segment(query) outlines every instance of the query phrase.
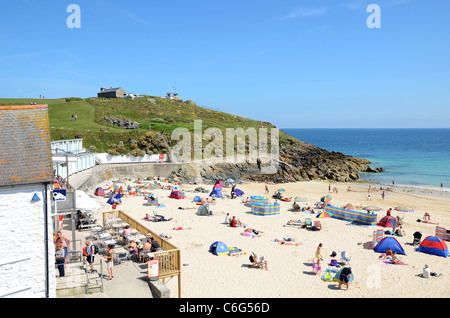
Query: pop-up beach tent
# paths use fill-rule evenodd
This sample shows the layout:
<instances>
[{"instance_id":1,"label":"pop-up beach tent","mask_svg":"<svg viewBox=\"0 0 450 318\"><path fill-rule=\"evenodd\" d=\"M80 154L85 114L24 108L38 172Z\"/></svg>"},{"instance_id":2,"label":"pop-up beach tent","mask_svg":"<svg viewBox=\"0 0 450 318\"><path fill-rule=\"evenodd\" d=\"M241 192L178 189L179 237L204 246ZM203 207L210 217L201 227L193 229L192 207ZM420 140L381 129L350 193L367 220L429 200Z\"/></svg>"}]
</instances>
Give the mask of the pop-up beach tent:
<instances>
[{"instance_id":1,"label":"pop-up beach tent","mask_svg":"<svg viewBox=\"0 0 450 318\"><path fill-rule=\"evenodd\" d=\"M198 209L196 214L199 215L211 215L209 204L210 203L206 203L202 205L198 208Z\"/></svg>"},{"instance_id":2,"label":"pop-up beach tent","mask_svg":"<svg viewBox=\"0 0 450 318\"><path fill-rule=\"evenodd\" d=\"M180 199L184 199L184 197L182 193L183 192L177 191L172 191L169 197L170 198Z\"/></svg>"},{"instance_id":3,"label":"pop-up beach tent","mask_svg":"<svg viewBox=\"0 0 450 318\"><path fill-rule=\"evenodd\" d=\"M397 226L397 224L395 218L389 215L385 215L377 224L378 226L389 227Z\"/></svg>"},{"instance_id":4,"label":"pop-up beach tent","mask_svg":"<svg viewBox=\"0 0 450 318\"><path fill-rule=\"evenodd\" d=\"M235 189L235 196L237 197L239 197L245 194L244 193L243 191L239 189Z\"/></svg>"},{"instance_id":5,"label":"pop-up beach tent","mask_svg":"<svg viewBox=\"0 0 450 318\"><path fill-rule=\"evenodd\" d=\"M220 241L216 241L210 246L209 250L212 254L220 256L225 255L226 255L229 253L229 249L226 244Z\"/></svg>"},{"instance_id":6,"label":"pop-up beach tent","mask_svg":"<svg viewBox=\"0 0 450 318\"><path fill-rule=\"evenodd\" d=\"M344 267L340 269L339 269L335 275L334 277L334 281L340 281L340 276L342 272L345 267ZM353 281L354 277L352 272L350 275L349 283Z\"/></svg>"},{"instance_id":7,"label":"pop-up beach tent","mask_svg":"<svg viewBox=\"0 0 450 318\"><path fill-rule=\"evenodd\" d=\"M394 237L387 236L379 241L377 245L374 247L374 251L380 253L385 253L387 248L389 247L392 252L396 252L398 254L405 254L403 247L400 244Z\"/></svg>"},{"instance_id":8,"label":"pop-up beach tent","mask_svg":"<svg viewBox=\"0 0 450 318\"><path fill-rule=\"evenodd\" d=\"M102 187L98 187L95 191L94 194L97 196L105 196L105 193L103 188Z\"/></svg>"},{"instance_id":9,"label":"pop-up beach tent","mask_svg":"<svg viewBox=\"0 0 450 318\"><path fill-rule=\"evenodd\" d=\"M421 252L429 254L438 255L438 256L447 257L449 254L447 246L445 242L441 239L434 236L427 236L422 242L416 250L417 252Z\"/></svg>"}]
</instances>

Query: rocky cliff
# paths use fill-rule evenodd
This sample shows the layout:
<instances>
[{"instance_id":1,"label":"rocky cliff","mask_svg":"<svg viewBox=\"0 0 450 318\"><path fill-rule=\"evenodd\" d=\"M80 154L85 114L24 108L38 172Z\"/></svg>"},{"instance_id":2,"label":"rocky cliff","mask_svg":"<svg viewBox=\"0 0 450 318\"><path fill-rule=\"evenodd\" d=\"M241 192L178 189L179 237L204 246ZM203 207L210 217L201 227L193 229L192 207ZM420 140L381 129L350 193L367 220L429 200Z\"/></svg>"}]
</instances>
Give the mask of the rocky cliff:
<instances>
[{"instance_id":1,"label":"rocky cliff","mask_svg":"<svg viewBox=\"0 0 450 318\"><path fill-rule=\"evenodd\" d=\"M299 141L291 136L285 144L280 144L279 161L275 162L275 166L267 164L265 165L257 163L217 163L213 164L207 163L193 163L187 164L171 175L172 178L178 178L189 182L213 182L218 179L225 180L229 178L236 180L245 179L256 181L270 181L280 183L284 182L313 180L318 179L340 181L342 182L358 180L360 177L359 172L382 172L384 168L371 168L369 160L346 155L338 152L331 152L310 144ZM270 170L268 174L266 170Z\"/></svg>"}]
</instances>

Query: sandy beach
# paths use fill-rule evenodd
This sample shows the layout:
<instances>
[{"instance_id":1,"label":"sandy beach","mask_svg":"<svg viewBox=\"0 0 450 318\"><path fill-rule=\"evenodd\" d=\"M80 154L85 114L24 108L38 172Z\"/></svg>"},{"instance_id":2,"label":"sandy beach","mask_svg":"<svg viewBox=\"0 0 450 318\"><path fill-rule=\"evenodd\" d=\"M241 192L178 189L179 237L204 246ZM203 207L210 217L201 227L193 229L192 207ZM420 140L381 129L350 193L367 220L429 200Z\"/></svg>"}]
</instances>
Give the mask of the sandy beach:
<instances>
[{"instance_id":1,"label":"sandy beach","mask_svg":"<svg viewBox=\"0 0 450 318\"><path fill-rule=\"evenodd\" d=\"M320 219L323 228L318 232L302 228L284 226L290 220L305 220L306 216L318 221L315 214L290 211L292 202L280 202L281 210L280 215L260 216L251 214L250 208L242 203L242 199L254 195L264 195L264 183L249 183L236 185L245 193L243 197L235 199L218 199L211 206L212 216L196 216L197 205L191 201L198 195L205 199L209 193L193 193L194 188L201 186L210 191L213 185L183 185L179 187L186 192L186 198L179 200L169 198L170 190L157 189L152 191L166 207L157 208L144 205L146 201L143 196L130 196L122 198L123 203L117 207L137 220L154 211L172 220L165 222L150 222L142 220L142 224L154 232L170 236L170 242L180 248L182 268L181 281L182 297L199 298L238 298L353 297L377 297L381 298L398 297L450 297L450 271L447 258L417 252L412 244L414 231L421 231L424 238L435 233L436 225L417 222L428 211L432 220L445 228L450 226L450 197L438 193L424 194L395 188L387 192L383 201L380 190L371 190L371 200L367 201L369 183L331 183L331 190L336 187L338 192L328 192L329 183L322 181L310 181L293 183L269 185L270 197L278 188L285 188L284 197L306 197L308 201L300 206L311 206L329 193L332 197L331 204L340 208L350 202L354 206L377 205L385 210L378 213L378 220L385 216L387 209L400 205L408 205L415 208L415 212L401 212L393 211L392 215L404 217L405 237L395 236L407 254L399 256L407 265L384 265L379 258L380 254L367 246L373 237L373 231L383 227L375 226L358 226L346 221L330 218ZM329 265L332 251L336 252L338 262L342 251L349 257L354 279L348 290L338 290L338 282L326 282L318 275L313 275L312 260L319 242L323 244L322 274ZM229 256L216 256L209 252L210 244L220 240L230 247L237 247L245 251L247 255ZM227 212L249 226L263 232L260 237L242 236L243 228L233 228L223 223ZM268 270L250 268L249 255L252 251L268 261ZM443 275L426 279L419 277L425 264L429 265L431 271ZM281 237L294 239L302 245L282 245L274 240ZM177 297L177 278L168 279L167 285L171 290L172 297ZM97 197L102 206L99 212L112 210L106 199ZM230 188L223 188L223 194L230 194ZM173 230L178 227L191 229ZM346 191L349 185L353 191ZM124 181L134 186L134 182Z\"/></svg>"}]
</instances>

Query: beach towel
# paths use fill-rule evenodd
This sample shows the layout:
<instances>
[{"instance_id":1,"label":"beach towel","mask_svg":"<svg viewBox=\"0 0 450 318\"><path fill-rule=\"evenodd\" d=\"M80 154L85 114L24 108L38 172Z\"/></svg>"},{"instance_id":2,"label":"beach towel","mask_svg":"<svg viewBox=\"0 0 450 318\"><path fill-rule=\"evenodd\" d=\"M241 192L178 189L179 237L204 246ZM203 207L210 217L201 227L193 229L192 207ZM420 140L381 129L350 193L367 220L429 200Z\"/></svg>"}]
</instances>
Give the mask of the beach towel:
<instances>
[{"instance_id":1,"label":"beach towel","mask_svg":"<svg viewBox=\"0 0 450 318\"><path fill-rule=\"evenodd\" d=\"M290 238L283 238L281 239L275 239L271 241L281 244L279 245L292 245L297 246L302 244L299 242L297 242Z\"/></svg>"},{"instance_id":2,"label":"beach towel","mask_svg":"<svg viewBox=\"0 0 450 318\"><path fill-rule=\"evenodd\" d=\"M231 256L242 255L246 255L246 252L241 249L237 247L229 247L229 251L228 255Z\"/></svg>"},{"instance_id":3,"label":"beach towel","mask_svg":"<svg viewBox=\"0 0 450 318\"><path fill-rule=\"evenodd\" d=\"M381 263L385 265L399 265L404 266L406 265L402 262L397 263L393 263L391 259L383 259L385 260L380 260Z\"/></svg>"},{"instance_id":4,"label":"beach towel","mask_svg":"<svg viewBox=\"0 0 450 318\"><path fill-rule=\"evenodd\" d=\"M178 231L181 230L189 230L192 228L180 227L177 227L175 228L172 229Z\"/></svg>"}]
</instances>

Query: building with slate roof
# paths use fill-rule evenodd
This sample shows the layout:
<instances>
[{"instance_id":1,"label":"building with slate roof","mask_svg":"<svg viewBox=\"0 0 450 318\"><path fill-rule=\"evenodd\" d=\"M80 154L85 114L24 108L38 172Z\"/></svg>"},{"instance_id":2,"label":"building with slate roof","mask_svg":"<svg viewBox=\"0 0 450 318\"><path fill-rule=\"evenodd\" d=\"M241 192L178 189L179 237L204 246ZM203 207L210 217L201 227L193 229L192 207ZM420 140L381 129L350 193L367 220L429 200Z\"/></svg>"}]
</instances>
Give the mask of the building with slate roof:
<instances>
[{"instance_id":1,"label":"building with slate roof","mask_svg":"<svg viewBox=\"0 0 450 318\"><path fill-rule=\"evenodd\" d=\"M124 98L128 96L128 93L120 87L116 88L113 88L111 87L108 89L104 87L101 87L100 92L97 93L97 96L101 98Z\"/></svg>"},{"instance_id":2,"label":"building with slate roof","mask_svg":"<svg viewBox=\"0 0 450 318\"><path fill-rule=\"evenodd\" d=\"M51 187L53 179L52 158L50 139L48 109L47 105L25 105L23 106L0 106L0 173L0 276L0 297L26 297L35 298L56 297L55 263L51 211L52 204Z\"/></svg>"}]
</instances>

